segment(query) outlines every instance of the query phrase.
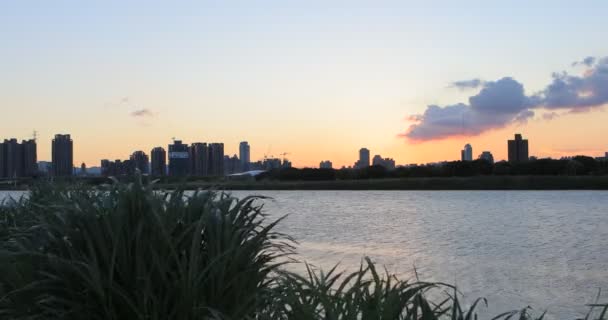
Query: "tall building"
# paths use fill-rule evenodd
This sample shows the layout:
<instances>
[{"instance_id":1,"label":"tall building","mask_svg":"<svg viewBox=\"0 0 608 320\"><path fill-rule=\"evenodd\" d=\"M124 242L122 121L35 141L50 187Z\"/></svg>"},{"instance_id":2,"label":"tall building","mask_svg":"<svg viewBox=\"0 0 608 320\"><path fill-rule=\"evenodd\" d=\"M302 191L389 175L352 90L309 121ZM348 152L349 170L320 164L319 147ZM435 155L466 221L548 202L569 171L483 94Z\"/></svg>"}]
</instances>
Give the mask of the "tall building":
<instances>
[{"instance_id":1,"label":"tall building","mask_svg":"<svg viewBox=\"0 0 608 320\"><path fill-rule=\"evenodd\" d=\"M134 163L136 168L143 174L148 174L149 172L149 158L147 154L145 152L141 151L135 151L130 157L130 158Z\"/></svg>"},{"instance_id":2,"label":"tall building","mask_svg":"<svg viewBox=\"0 0 608 320\"><path fill-rule=\"evenodd\" d=\"M192 143L190 147L190 174L196 176L207 176L209 173L209 148L206 143Z\"/></svg>"},{"instance_id":3,"label":"tall building","mask_svg":"<svg viewBox=\"0 0 608 320\"><path fill-rule=\"evenodd\" d=\"M4 142L0 142L0 178L6 178L7 176L6 164L7 160L7 153L6 151Z\"/></svg>"},{"instance_id":4,"label":"tall building","mask_svg":"<svg viewBox=\"0 0 608 320\"><path fill-rule=\"evenodd\" d=\"M463 150L461 150L461 161L473 161L473 152L472 147L470 144L466 144Z\"/></svg>"},{"instance_id":5,"label":"tall building","mask_svg":"<svg viewBox=\"0 0 608 320\"><path fill-rule=\"evenodd\" d=\"M69 134L57 134L52 141L52 174L55 176L71 176L73 172L73 142Z\"/></svg>"},{"instance_id":6,"label":"tall building","mask_svg":"<svg viewBox=\"0 0 608 320\"><path fill-rule=\"evenodd\" d=\"M494 158L491 152L489 151L484 151L479 155L479 159L481 160L485 160L488 161L488 162L493 164L494 162Z\"/></svg>"},{"instance_id":7,"label":"tall building","mask_svg":"<svg viewBox=\"0 0 608 320\"><path fill-rule=\"evenodd\" d=\"M168 146L169 154L169 175L174 176L185 176L189 174L190 161L189 160L189 149L187 144L183 144L181 140L175 140L174 143Z\"/></svg>"},{"instance_id":8,"label":"tall building","mask_svg":"<svg viewBox=\"0 0 608 320\"><path fill-rule=\"evenodd\" d=\"M211 143L208 145L209 151L208 174L214 176L222 176L224 173L224 143Z\"/></svg>"},{"instance_id":9,"label":"tall building","mask_svg":"<svg viewBox=\"0 0 608 320\"><path fill-rule=\"evenodd\" d=\"M359 159L355 164L355 168L366 168L370 166L370 151L366 148L361 148L359 151Z\"/></svg>"},{"instance_id":10,"label":"tall building","mask_svg":"<svg viewBox=\"0 0 608 320\"><path fill-rule=\"evenodd\" d=\"M325 161L321 161L319 167L321 169L332 169L333 167L333 165L331 161L327 160Z\"/></svg>"},{"instance_id":11,"label":"tall building","mask_svg":"<svg viewBox=\"0 0 608 320\"><path fill-rule=\"evenodd\" d=\"M515 134L514 140L508 140L508 158L509 162L523 162L529 160L529 145L527 139L522 139L522 134Z\"/></svg>"},{"instance_id":12,"label":"tall building","mask_svg":"<svg viewBox=\"0 0 608 320\"><path fill-rule=\"evenodd\" d=\"M247 141L242 141L244 142L240 142L239 149L240 166L241 166L240 170L241 172L245 172L250 170L250 146Z\"/></svg>"},{"instance_id":13,"label":"tall building","mask_svg":"<svg viewBox=\"0 0 608 320\"><path fill-rule=\"evenodd\" d=\"M22 145L18 143L17 139L4 140L6 156L5 171L6 177L11 178L23 177L23 150Z\"/></svg>"},{"instance_id":14,"label":"tall building","mask_svg":"<svg viewBox=\"0 0 608 320\"><path fill-rule=\"evenodd\" d=\"M24 176L30 177L38 174L37 155L37 147L36 140L33 139L29 140L22 140L23 162L23 172Z\"/></svg>"},{"instance_id":15,"label":"tall building","mask_svg":"<svg viewBox=\"0 0 608 320\"><path fill-rule=\"evenodd\" d=\"M151 175L156 176L162 176L166 175L166 152L164 148L160 147L156 147L151 150Z\"/></svg>"}]
</instances>

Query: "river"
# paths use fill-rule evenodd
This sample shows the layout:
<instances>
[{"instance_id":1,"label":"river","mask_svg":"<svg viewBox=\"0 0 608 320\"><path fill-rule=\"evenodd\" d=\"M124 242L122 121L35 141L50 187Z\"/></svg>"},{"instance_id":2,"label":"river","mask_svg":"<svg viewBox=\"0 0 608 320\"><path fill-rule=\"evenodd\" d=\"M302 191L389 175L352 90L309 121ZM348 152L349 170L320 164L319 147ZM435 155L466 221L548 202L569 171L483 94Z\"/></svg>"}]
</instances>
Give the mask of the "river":
<instances>
[{"instance_id":1,"label":"river","mask_svg":"<svg viewBox=\"0 0 608 320\"><path fill-rule=\"evenodd\" d=\"M446 282L457 285L460 291L470 300L477 297L486 297L489 301L489 312L496 313L530 305L539 313L548 308L550 318L578 318L587 310L584 304L593 302L599 288L608 291L608 192L603 191L234 191L234 195L240 197L253 193L273 197L266 201L266 209L271 218L289 215L277 228L298 240L298 257L326 270L338 262L344 268L353 268L359 265L363 256L368 256L404 278L412 278L414 266L421 280ZM8 192L0 192L0 199L7 196ZM19 192L12 192L11 196L20 196Z\"/></svg>"}]
</instances>

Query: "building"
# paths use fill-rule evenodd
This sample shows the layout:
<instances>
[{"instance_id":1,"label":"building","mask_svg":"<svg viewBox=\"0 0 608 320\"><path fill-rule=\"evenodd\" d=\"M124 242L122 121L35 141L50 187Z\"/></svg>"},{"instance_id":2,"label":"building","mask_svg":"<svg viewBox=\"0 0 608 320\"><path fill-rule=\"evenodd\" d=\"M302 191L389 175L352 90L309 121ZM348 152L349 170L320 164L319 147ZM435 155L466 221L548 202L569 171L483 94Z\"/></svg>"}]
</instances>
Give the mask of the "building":
<instances>
[{"instance_id":1,"label":"building","mask_svg":"<svg viewBox=\"0 0 608 320\"><path fill-rule=\"evenodd\" d=\"M150 172L152 176L166 176L166 152L164 148L160 147L156 147L151 150L151 165Z\"/></svg>"},{"instance_id":2,"label":"building","mask_svg":"<svg viewBox=\"0 0 608 320\"><path fill-rule=\"evenodd\" d=\"M87 176L88 175L87 171L87 167L85 163L83 162L81 165L79 175L83 176Z\"/></svg>"},{"instance_id":3,"label":"building","mask_svg":"<svg viewBox=\"0 0 608 320\"><path fill-rule=\"evenodd\" d=\"M38 161L37 164L37 169L39 174L43 175L47 175L51 173L52 169L52 162L46 161Z\"/></svg>"},{"instance_id":4,"label":"building","mask_svg":"<svg viewBox=\"0 0 608 320\"><path fill-rule=\"evenodd\" d=\"M239 147L240 169L241 172L245 172L250 170L250 146L247 141L242 141L244 142L240 142Z\"/></svg>"},{"instance_id":5,"label":"building","mask_svg":"<svg viewBox=\"0 0 608 320\"><path fill-rule=\"evenodd\" d=\"M9 140L4 140L5 156L5 177L10 178L15 178L23 176L23 150L22 145L18 143L17 139L11 139Z\"/></svg>"},{"instance_id":6,"label":"building","mask_svg":"<svg viewBox=\"0 0 608 320\"><path fill-rule=\"evenodd\" d=\"M101 161L101 176L127 176L134 175L136 171L137 166L136 165L136 161L130 159L123 161L119 159L112 161L105 159Z\"/></svg>"},{"instance_id":7,"label":"building","mask_svg":"<svg viewBox=\"0 0 608 320\"><path fill-rule=\"evenodd\" d=\"M529 160L529 145L527 139L522 139L522 134L515 134L514 140L508 140L508 162L523 162Z\"/></svg>"},{"instance_id":8,"label":"building","mask_svg":"<svg viewBox=\"0 0 608 320\"><path fill-rule=\"evenodd\" d=\"M69 134L57 134L52 141L52 175L60 177L63 176L71 176L73 172L73 142Z\"/></svg>"},{"instance_id":9,"label":"building","mask_svg":"<svg viewBox=\"0 0 608 320\"><path fill-rule=\"evenodd\" d=\"M263 170L269 170L278 169L282 168L282 163L281 159L277 158L268 158L264 159L262 167Z\"/></svg>"},{"instance_id":10,"label":"building","mask_svg":"<svg viewBox=\"0 0 608 320\"><path fill-rule=\"evenodd\" d=\"M35 140L23 140L20 144L16 139L5 139L4 142L0 142L0 178L8 178L31 177L38 174L37 157L37 149Z\"/></svg>"},{"instance_id":11,"label":"building","mask_svg":"<svg viewBox=\"0 0 608 320\"><path fill-rule=\"evenodd\" d=\"M395 163L394 159L390 158L383 158L379 155L375 155L373 159L372 164L375 166L381 166L389 170L391 170L395 169Z\"/></svg>"},{"instance_id":12,"label":"building","mask_svg":"<svg viewBox=\"0 0 608 320\"><path fill-rule=\"evenodd\" d=\"M37 155L37 147L36 140L33 139L29 140L22 140L23 162L23 172L24 176L29 177L34 176L38 174Z\"/></svg>"},{"instance_id":13,"label":"building","mask_svg":"<svg viewBox=\"0 0 608 320\"><path fill-rule=\"evenodd\" d=\"M319 167L321 169L333 169L333 165L331 161L327 160L325 161L321 161Z\"/></svg>"},{"instance_id":14,"label":"building","mask_svg":"<svg viewBox=\"0 0 608 320\"><path fill-rule=\"evenodd\" d=\"M241 161L236 154L231 157L226 155L225 157L224 155L224 174L226 175L230 175L232 174L241 172L241 169L242 165Z\"/></svg>"},{"instance_id":15,"label":"building","mask_svg":"<svg viewBox=\"0 0 608 320\"><path fill-rule=\"evenodd\" d=\"M461 161L473 161L473 150L471 145L470 144L466 144L463 150L461 150Z\"/></svg>"},{"instance_id":16,"label":"building","mask_svg":"<svg viewBox=\"0 0 608 320\"><path fill-rule=\"evenodd\" d=\"M135 164L136 169L137 169L143 174L149 174L149 158L147 154L145 152L141 151L136 151L130 156L130 160L132 160Z\"/></svg>"},{"instance_id":17,"label":"building","mask_svg":"<svg viewBox=\"0 0 608 320\"><path fill-rule=\"evenodd\" d=\"M492 164L494 163L494 158L491 152L489 151L484 151L479 155L479 159L487 161Z\"/></svg>"},{"instance_id":18,"label":"building","mask_svg":"<svg viewBox=\"0 0 608 320\"><path fill-rule=\"evenodd\" d=\"M361 148L359 151L359 160L356 162L354 167L358 169L370 167L370 151L366 148Z\"/></svg>"},{"instance_id":19,"label":"building","mask_svg":"<svg viewBox=\"0 0 608 320\"><path fill-rule=\"evenodd\" d=\"M169 168L169 176L185 176L189 174L190 165L189 154L189 149L187 144L183 144L181 140L174 140L174 143L168 146Z\"/></svg>"},{"instance_id":20,"label":"building","mask_svg":"<svg viewBox=\"0 0 608 320\"><path fill-rule=\"evenodd\" d=\"M209 150L208 174L212 176L222 176L224 173L224 143L211 143L208 146Z\"/></svg>"},{"instance_id":21,"label":"building","mask_svg":"<svg viewBox=\"0 0 608 320\"><path fill-rule=\"evenodd\" d=\"M190 171L191 175L198 176L207 176L209 173L209 149L206 143L192 143L190 147Z\"/></svg>"}]
</instances>

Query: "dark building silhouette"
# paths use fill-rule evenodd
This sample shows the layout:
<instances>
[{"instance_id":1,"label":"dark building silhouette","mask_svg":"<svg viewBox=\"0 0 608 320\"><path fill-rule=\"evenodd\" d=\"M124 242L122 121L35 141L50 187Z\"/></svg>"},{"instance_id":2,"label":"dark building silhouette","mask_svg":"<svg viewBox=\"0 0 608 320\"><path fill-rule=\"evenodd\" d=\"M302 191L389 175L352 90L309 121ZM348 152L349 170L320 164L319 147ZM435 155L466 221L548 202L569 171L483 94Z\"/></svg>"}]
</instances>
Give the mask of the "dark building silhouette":
<instances>
[{"instance_id":1,"label":"dark building silhouette","mask_svg":"<svg viewBox=\"0 0 608 320\"><path fill-rule=\"evenodd\" d=\"M196 176L205 176L209 175L209 146L205 143L192 143L190 147L189 153L190 159L190 171L191 175Z\"/></svg>"},{"instance_id":2,"label":"dark building silhouette","mask_svg":"<svg viewBox=\"0 0 608 320\"><path fill-rule=\"evenodd\" d=\"M73 142L69 134L57 134L52 141L52 172L53 176L71 176L73 173Z\"/></svg>"},{"instance_id":3,"label":"dark building silhouette","mask_svg":"<svg viewBox=\"0 0 608 320\"><path fill-rule=\"evenodd\" d=\"M23 150L22 145L18 143L17 139L11 139L9 140L5 140L4 142L6 153L6 177L11 178L23 177Z\"/></svg>"},{"instance_id":4,"label":"dark building silhouette","mask_svg":"<svg viewBox=\"0 0 608 320\"><path fill-rule=\"evenodd\" d=\"M145 152L141 151L136 151L130 156L130 160L134 161L135 167L135 168L139 170L142 174L148 174L149 172L149 158L147 154Z\"/></svg>"},{"instance_id":5,"label":"dark building silhouette","mask_svg":"<svg viewBox=\"0 0 608 320\"><path fill-rule=\"evenodd\" d=\"M6 178L7 176L6 164L7 160L7 153L6 151L4 142L0 142L0 178Z\"/></svg>"},{"instance_id":6,"label":"dark building silhouette","mask_svg":"<svg viewBox=\"0 0 608 320\"><path fill-rule=\"evenodd\" d=\"M212 143L208 145L209 149L209 159L208 174L214 176L220 176L224 174L224 143Z\"/></svg>"},{"instance_id":7,"label":"dark building silhouette","mask_svg":"<svg viewBox=\"0 0 608 320\"><path fill-rule=\"evenodd\" d=\"M239 148L240 166L240 170L241 172L245 172L250 170L250 146L247 141L242 141L244 142L240 142Z\"/></svg>"},{"instance_id":8,"label":"dark building silhouette","mask_svg":"<svg viewBox=\"0 0 608 320\"><path fill-rule=\"evenodd\" d=\"M154 176L162 176L166 175L166 152L164 148L160 147L157 147L151 150L151 174Z\"/></svg>"},{"instance_id":9,"label":"dark building silhouette","mask_svg":"<svg viewBox=\"0 0 608 320\"><path fill-rule=\"evenodd\" d=\"M241 172L241 168L242 164L240 160L236 154L231 157L226 155L225 157L224 155L224 175L228 175L236 173Z\"/></svg>"},{"instance_id":10,"label":"dark building silhouette","mask_svg":"<svg viewBox=\"0 0 608 320\"><path fill-rule=\"evenodd\" d=\"M117 176L134 175L136 170L136 165L135 161L131 160L125 160L123 161L119 159L112 161L105 159L101 161L101 172L102 176Z\"/></svg>"},{"instance_id":11,"label":"dark building silhouette","mask_svg":"<svg viewBox=\"0 0 608 320\"><path fill-rule=\"evenodd\" d=\"M3 143L0 143L0 178L9 178L30 177L37 174L37 157L36 144L35 140L23 140L22 143L18 143L17 139L5 139Z\"/></svg>"},{"instance_id":12,"label":"dark building silhouette","mask_svg":"<svg viewBox=\"0 0 608 320\"><path fill-rule=\"evenodd\" d=\"M529 147L527 139L522 139L522 134L515 134L515 140L508 140L508 158L509 162L523 162L529 160Z\"/></svg>"},{"instance_id":13,"label":"dark building silhouette","mask_svg":"<svg viewBox=\"0 0 608 320\"><path fill-rule=\"evenodd\" d=\"M37 145L35 139L29 140L22 140L23 158L23 168L24 176L30 177L38 174L37 155Z\"/></svg>"},{"instance_id":14,"label":"dark building silhouette","mask_svg":"<svg viewBox=\"0 0 608 320\"><path fill-rule=\"evenodd\" d=\"M168 146L169 160L169 175L174 176L185 176L189 174L190 163L189 156L189 149L187 144L183 144L181 140L175 140L174 143Z\"/></svg>"},{"instance_id":15,"label":"dark building silhouette","mask_svg":"<svg viewBox=\"0 0 608 320\"><path fill-rule=\"evenodd\" d=\"M369 149L365 148L361 148L359 151L359 159L355 164L355 168L366 168L370 166L370 153Z\"/></svg>"}]
</instances>

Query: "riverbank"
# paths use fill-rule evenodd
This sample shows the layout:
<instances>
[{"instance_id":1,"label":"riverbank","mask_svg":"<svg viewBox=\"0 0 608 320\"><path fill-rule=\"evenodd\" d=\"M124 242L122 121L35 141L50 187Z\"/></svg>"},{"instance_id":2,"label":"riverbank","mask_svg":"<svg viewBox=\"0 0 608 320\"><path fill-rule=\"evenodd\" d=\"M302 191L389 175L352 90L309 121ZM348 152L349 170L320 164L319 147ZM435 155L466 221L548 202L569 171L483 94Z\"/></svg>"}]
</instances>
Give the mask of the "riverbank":
<instances>
[{"instance_id":1,"label":"riverbank","mask_svg":"<svg viewBox=\"0 0 608 320\"><path fill-rule=\"evenodd\" d=\"M334 180L307 181L301 180L274 180L268 179L258 180L241 180L205 179L197 180L193 178L183 181L175 179L169 182L161 180L155 184L155 188L170 190L180 188L188 190L203 189L244 190L608 190L608 176L483 176L461 177L421 177L345 180L338 179ZM31 179L13 183L0 183L0 190L23 191L28 190L36 181ZM94 178L79 178L61 182L69 184L100 185L113 182L107 178L96 177ZM129 182L132 178L123 178L121 182Z\"/></svg>"},{"instance_id":2,"label":"riverbank","mask_svg":"<svg viewBox=\"0 0 608 320\"><path fill-rule=\"evenodd\" d=\"M608 176L476 176L474 177L423 178L377 179L355 180L309 181L280 181L274 180L248 181L188 182L184 184L173 183L163 184L158 184L157 187L163 189L173 189L177 187L185 187L186 189L213 188L229 190L608 190Z\"/></svg>"}]
</instances>

